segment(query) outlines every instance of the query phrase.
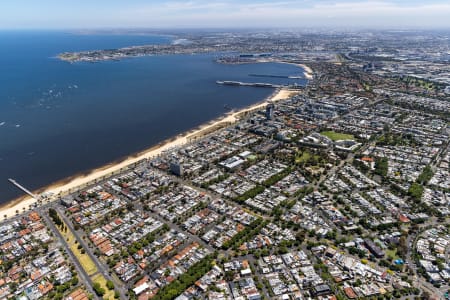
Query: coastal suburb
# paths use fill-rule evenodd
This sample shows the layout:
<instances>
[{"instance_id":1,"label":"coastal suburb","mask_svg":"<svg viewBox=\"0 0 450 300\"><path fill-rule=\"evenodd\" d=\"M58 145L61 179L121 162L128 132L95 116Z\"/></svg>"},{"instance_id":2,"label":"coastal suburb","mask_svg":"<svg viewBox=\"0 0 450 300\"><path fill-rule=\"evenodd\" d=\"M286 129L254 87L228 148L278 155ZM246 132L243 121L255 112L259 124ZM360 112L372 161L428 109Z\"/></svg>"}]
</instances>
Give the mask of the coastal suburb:
<instances>
[{"instance_id":1,"label":"coastal suburb","mask_svg":"<svg viewBox=\"0 0 450 300\"><path fill-rule=\"evenodd\" d=\"M278 30L223 30L187 31L151 31L157 35L170 36L170 43L75 51L62 51L51 58L53 63L75 70L92 67L111 68L125 61L138 66L140 61L156 57L173 58L203 55L222 68L276 65L270 72L249 74L238 78L218 78L209 82L207 86L225 91L266 91L268 97L244 108L220 103L221 116L193 129L170 136L149 148L88 172L61 180L40 189L31 188L19 178L2 178L20 197L0 207L0 299L58 299L220 300L449 299L450 277L450 32L369 30L364 31ZM287 74L281 66L289 67Z\"/></svg>"}]
</instances>

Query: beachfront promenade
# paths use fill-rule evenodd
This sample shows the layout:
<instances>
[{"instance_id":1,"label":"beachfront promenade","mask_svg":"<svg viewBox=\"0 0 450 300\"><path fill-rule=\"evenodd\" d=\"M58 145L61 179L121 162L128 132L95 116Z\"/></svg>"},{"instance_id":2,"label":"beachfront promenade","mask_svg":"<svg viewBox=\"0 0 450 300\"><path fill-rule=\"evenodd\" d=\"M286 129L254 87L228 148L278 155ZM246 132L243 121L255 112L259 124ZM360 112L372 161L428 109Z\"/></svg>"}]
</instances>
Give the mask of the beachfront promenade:
<instances>
[{"instance_id":1,"label":"beachfront promenade","mask_svg":"<svg viewBox=\"0 0 450 300\"><path fill-rule=\"evenodd\" d=\"M150 159L174 148L179 147L229 125L236 123L242 116L260 109L270 102L274 102L288 98L299 91L286 89L278 89L270 96L261 102L241 110L229 113L223 117L217 119L197 128L160 143L142 152L115 163L112 163L94 170L86 174L66 179L39 190L34 193L46 195L43 200L45 202L51 202L73 193L108 177L119 174L137 164L143 160ZM11 202L5 205L0 208L0 215L5 219L16 215L32 208L37 204L37 200L27 195Z\"/></svg>"}]
</instances>

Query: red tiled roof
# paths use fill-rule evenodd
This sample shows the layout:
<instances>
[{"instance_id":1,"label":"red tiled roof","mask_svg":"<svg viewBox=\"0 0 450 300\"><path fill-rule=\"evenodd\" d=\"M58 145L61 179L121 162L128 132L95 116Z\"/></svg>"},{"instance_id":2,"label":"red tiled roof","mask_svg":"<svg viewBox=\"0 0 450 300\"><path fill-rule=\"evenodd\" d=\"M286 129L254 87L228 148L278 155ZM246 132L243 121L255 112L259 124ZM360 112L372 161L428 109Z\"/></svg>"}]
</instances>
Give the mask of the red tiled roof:
<instances>
[{"instance_id":1,"label":"red tiled roof","mask_svg":"<svg viewBox=\"0 0 450 300\"><path fill-rule=\"evenodd\" d=\"M346 287L345 286L344 291L346 295L349 299L353 299L357 297L357 296L354 291L351 287Z\"/></svg>"}]
</instances>

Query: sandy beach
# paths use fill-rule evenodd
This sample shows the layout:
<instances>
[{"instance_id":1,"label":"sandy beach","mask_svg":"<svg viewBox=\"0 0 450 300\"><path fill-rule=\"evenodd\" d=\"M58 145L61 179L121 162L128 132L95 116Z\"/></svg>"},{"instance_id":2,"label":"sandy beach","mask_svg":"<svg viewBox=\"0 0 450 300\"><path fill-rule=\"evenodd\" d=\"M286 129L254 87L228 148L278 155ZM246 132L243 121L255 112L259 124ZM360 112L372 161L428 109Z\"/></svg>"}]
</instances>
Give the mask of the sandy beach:
<instances>
[{"instance_id":1,"label":"sandy beach","mask_svg":"<svg viewBox=\"0 0 450 300\"><path fill-rule=\"evenodd\" d=\"M304 70L303 74L306 79L311 80L313 79L313 69L308 66L304 64L301 64L292 62L282 61L269 59L263 58L265 59L259 59L258 62L263 63L273 62L280 63L288 64L293 65L300 67Z\"/></svg>"},{"instance_id":2,"label":"sandy beach","mask_svg":"<svg viewBox=\"0 0 450 300\"><path fill-rule=\"evenodd\" d=\"M309 66L302 64L297 64L297 66L299 66L305 70L304 74L305 78L309 79L307 80L312 80L313 78L313 71Z\"/></svg>"},{"instance_id":3,"label":"sandy beach","mask_svg":"<svg viewBox=\"0 0 450 300\"><path fill-rule=\"evenodd\" d=\"M262 108L269 102L274 102L288 98L300 92L286 89L281 89L276 91L269 97L262 102L256 104L238 111L232 112L221 118L212 121L200 127L165 141L135 155L129 157L121 161L111 163L107 165L84 174L65 179L34 192L37 194L52 194L47 201L54 201L59 197L74 192L75 190L83 188L97 180L119 173L124 169L142 160L154 157L172 148L178 147L185 144L195 138L198 138L218 129L237 122L239 118L249 112ZM36 200L28 196L24 196L0 207L0 218L10 217L27 210L36 203Z\"/></svg>"}]
</instances>

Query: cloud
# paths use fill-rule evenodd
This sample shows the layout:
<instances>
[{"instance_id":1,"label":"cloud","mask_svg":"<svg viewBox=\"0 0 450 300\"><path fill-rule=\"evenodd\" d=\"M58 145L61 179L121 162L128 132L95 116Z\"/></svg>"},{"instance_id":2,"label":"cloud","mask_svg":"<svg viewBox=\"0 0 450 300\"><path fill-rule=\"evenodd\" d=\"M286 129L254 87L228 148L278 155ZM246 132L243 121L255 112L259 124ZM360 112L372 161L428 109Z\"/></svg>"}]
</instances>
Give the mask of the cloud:
<instances>
[{"instance_id":1,"label":"cloud","mask_svg":"<svg viewBox=\"0 0 450 300\"><path fill-rule=\"evenodd\" d=\"M91 1L83 0L71 0L50 5L53 0L41 0L38 5L32 1L29 6L20 5L14 10L12 3L0 13L0 27L23 26L27 27L40 26L60 28L93 27L215 27L317 27L358 27L395 28L399 27L450 28L450 3L446 1L390 0L348 0L342 1L320 0L283 0L279 1L259 0L221 0L217 1L197 0L184 1L178 0L156 1L132 0L134 1L104 0ZM30 1L22 0L16 0L22 4Z\"/></svg>"},{"instance_id":2,"label":"cloud","mask_svg":"<svg viewBox=\"0 0 450 300\"><path fill-rule=\"evenodd\" d=\"M341 2L319 1L281 1L240 3L233 1L210 2L202 1L191 1L189 2L167 2L162 6L154 4L129 10L125 15L133 16L137 26L156 26L160 27L169 26L226 27L277 27L320 26L371 26L394 27L403 26L418 27L422 26L429 27L450 27L450 3L416 3L377 1L351 1Z\"/></svg>"}]
</instances>

